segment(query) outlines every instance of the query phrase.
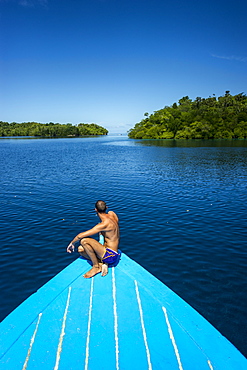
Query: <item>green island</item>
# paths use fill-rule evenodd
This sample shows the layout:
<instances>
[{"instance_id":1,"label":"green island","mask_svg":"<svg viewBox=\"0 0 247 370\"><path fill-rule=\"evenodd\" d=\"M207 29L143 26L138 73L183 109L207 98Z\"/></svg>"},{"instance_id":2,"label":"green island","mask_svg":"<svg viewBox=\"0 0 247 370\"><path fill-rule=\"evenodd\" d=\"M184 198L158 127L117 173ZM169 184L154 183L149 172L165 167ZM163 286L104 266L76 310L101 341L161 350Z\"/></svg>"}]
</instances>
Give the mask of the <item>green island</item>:
<instances>
[{"instance_id":1,"label":"green island","mask_svg":"<svg viewBox=\"0 0 247 370\"><path fill-rule=\"evenodd\" d=\"M34 122L27 122L19 123L13 122L11 123L0 121L0 137L11 136L21 136L56 137L72 137L87 136L106 135L108 134L108 130L94 123L89 124L87 123L80 123L77 125L72 125L71 123L63 124L50 122L45 124Z\"/></svg>"},{"instance_id":2,"label":"green island","mask_svg":"<svg viewBox=\"0 0 247 370\"><path fill-rule=\"evenodd\" d=\"M226 91L224 96L216 97L214 95L207 98L197 97L193 102L187 95L171 106L166 106L162 109L156 111L152 114L144 113L145 118L140 122L135 124L134 128L130 129L128 133L129 138L138 139L236 139L247 139L247 99L246 94L242 93L232 96L229 91Z\"/></svg>"}]
</instances>

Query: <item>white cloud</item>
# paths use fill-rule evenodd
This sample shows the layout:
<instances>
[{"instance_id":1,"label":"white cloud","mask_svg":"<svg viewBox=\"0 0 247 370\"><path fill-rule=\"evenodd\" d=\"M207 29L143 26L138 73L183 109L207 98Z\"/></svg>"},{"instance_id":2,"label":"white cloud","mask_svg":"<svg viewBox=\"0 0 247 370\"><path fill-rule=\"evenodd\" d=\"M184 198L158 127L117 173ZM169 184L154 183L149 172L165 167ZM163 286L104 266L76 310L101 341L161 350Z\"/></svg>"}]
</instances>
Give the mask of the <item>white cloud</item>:
<instances>
[{"instance_id":1,"label":"white cloud","mask_svg":"<svg viewBox=\"0 0 247 370\"><path fill-rule=\"evenodd\" d=\"M247 57L235 56L234 55L230 56L223 56L212 54L212 58L213 57L220 59L229 60L233 60L241 62L247 62Z\"/></svg>"}]
</instances>

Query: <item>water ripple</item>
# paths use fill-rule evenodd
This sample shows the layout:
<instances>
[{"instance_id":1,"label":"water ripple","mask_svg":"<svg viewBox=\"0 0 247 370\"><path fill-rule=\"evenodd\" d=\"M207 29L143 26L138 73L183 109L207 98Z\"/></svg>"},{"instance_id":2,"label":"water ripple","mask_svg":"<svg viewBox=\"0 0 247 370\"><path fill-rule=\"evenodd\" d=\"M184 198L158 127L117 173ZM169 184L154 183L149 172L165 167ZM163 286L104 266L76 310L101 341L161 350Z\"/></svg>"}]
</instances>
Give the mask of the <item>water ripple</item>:
<instances>
[{"instance_id":1,"label":"water ripple","mask_svg":"<svg viewBox=\"0 0 247 370\"><path fill-rule=\"evenodd\" d=\"M0 171L1 271L4 278L0 282L2 301L0 319L4 317L27 297L78 256L65 253L68 242L78 233L93 226L99 220L95 217L94 202L102 198L119 214L121 231L121 249L175 291L209 320L247 356L245 339L246 325L245 315L247 304L245 297L247 279L246 274L247 260L246 237L246 208L247 148L245 140L241 147L238 140L234 146L232 142L197 142L149 141L140 142L122 137L105 137L101 138L76 139L0 140Z\"/></svg>"}]
</instances>

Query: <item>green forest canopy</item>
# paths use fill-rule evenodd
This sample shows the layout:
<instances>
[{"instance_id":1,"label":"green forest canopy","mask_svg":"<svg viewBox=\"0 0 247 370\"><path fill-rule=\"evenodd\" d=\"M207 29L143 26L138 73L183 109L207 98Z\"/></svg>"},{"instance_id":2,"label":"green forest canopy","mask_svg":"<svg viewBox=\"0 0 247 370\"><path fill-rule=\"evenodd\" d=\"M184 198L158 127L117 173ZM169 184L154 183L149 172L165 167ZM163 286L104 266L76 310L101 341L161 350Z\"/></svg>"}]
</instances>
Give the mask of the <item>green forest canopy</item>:
<instances>
[{"instance_id":1,"label":"green forest canopy","mask_svg":"<svg viewBox=\"0 0 247 370\"><path fill-rule=\"evenodd\" d=\"M108 135L108 130L94 123L89 124L81 123L75 126L70 123L64 124L54 123L52 122L44 124L33 122L16 123L14 122L11 123L0 121L0 137L9 136L29 136L52 137L73 137L93 135Z\"/></svg>"},{"instance_id":2,"label":"green forest canopy","mask_svg":"<svg viewBox=\"0 0 247 370\"><path fill-rule=\"evenodd\" d=\"M216 139L247 138L247 97L242 93L232 96L229 91L226 91L224 96L204 98L198 97L193 101L187 96L182 98L171 106L166 106L162 109L156 111L152 114L144 113L145 118L128 131L128 137L135 139Z\"/></svg>"}]
</instances>

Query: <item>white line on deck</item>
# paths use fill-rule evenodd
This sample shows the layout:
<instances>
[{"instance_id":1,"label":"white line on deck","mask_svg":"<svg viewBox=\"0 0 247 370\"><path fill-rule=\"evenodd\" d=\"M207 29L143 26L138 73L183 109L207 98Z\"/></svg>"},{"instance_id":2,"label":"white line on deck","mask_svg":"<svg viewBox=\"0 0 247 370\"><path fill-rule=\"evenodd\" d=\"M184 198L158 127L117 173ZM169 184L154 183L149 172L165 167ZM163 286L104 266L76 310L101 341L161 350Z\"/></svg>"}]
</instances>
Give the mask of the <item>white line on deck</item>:
<instances>
[{"instance_id":1,"label":"white line on deck","mask_svg":"<svg viewBox=\"0 0 247 370\"><path fill-rule=\"evenodd\" d=\"M94 277L92 277L91 285L90 298L89 306L88 323L87 337L86 344L86 350L85 361L85 365L84 369L86 370L88 369L89 351L89 345L90 335L91 323L92 311L92 307L93 289Z\"/></svg>"},{"instance_id":2,"label":"white line on deck","mask_svg":"<svg viewBox=\"0 0 247 370\"><path fill-rule=\"evenodd\" d=\"M168 331L170 336L170 338L172 342L176 356L178 362L179 368L179 370L183 370L183 369L179 353L172 330L168 317L167 312L165 307L162 307L163 310L165 315L166 322L168 327Z\"/></svg>"},{"instance_id":3,"label":"white line on deck","mask_svg":"<svg viewBox=\"0 0 247 370\"><path fill-rule=\"evenodd\" d=\"M68 311L69 304L70 300L71 291L71 287L69 287L68 291L68 295L65 309L64 313L62 326L60 336L57 350L56 359L54 370L57 370L59 365L62 348L63 340L65 333L65 328Z\"/></svg>"},{"instance_id":4,"label":"white line on deck","mask_svg":"<svg viewBox=\"0 0 247 370\"><path fill-rule=\"evenodd\" d=\"M140 296L138 287L137 282L136 280L135 283L135 287L137 298L139 308L141 324L142 328L143 336L146 349L146 352L148 364L148 369L151 370L152 370L152 366L150 357L150 353L148 345L146 332L144 324L143 313L142 309Z\"/></svg>"},{"instance_id":5,"label":"white line on deck","mask_svg":"<svg viewBox=\"0 0 247 370\"><path fill-rule=\"evenodd\" d=\"M210 360L207 361L210 369L210 370L214 370L212 365L210 361Z\"/></svg>"},{"instance_id":6,"label":"white line on deck","mask_svg":"<svg viewBox=\"0 0 247 370\"><path fill-rule=\"evenodd\" d=\"M33 335L31 339L30 344L26 358L25 362L22 369L23 370L27 369L28 362L30 357L32 348L37 332L39 324L41 319L42 313L40 313L38 317L38 321L37 321L35 329Z\"/></svg>"},{"instance_id":7,"label":"white line on deck","mask_svg":"<svg viewBox=\"0 0 247 370\"><path fill-rule=\"evenodd\" d=\"M114 320L114 327L115 341L116 359L116 369L119 370L119 351L118 332L118 322L117 313L116 294L116 288L115 273L115 269L113 266L112 271L112 277L113 295L113 302Z\"/></svg>"}]
</instances>

